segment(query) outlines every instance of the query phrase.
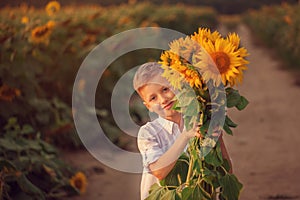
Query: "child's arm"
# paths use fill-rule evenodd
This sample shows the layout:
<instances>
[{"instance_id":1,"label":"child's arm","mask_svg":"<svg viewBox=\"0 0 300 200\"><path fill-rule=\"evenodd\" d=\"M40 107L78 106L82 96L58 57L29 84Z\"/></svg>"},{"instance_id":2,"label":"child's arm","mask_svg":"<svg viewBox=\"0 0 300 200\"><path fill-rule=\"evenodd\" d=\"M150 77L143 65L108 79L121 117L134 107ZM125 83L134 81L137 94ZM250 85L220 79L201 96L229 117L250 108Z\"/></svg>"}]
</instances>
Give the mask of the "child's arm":
<instances>
[{"instance_id":1,"label":"child's arm","mask_svg":"<svg viewBox=\"0 0 300 200\"><path fill-rule=\"evenodd\" d=\"M189 141L192 137L200 137L200 135L197 131L197 127L194 128L187 132L184 132L178 136L178 137L170 149L167 150L158 160L153 163L149 164L149 168L154 176L155 176L160 180L164 179L169 173L173 168L179 156L181 155Z\"/></svg>"}]
</instances>

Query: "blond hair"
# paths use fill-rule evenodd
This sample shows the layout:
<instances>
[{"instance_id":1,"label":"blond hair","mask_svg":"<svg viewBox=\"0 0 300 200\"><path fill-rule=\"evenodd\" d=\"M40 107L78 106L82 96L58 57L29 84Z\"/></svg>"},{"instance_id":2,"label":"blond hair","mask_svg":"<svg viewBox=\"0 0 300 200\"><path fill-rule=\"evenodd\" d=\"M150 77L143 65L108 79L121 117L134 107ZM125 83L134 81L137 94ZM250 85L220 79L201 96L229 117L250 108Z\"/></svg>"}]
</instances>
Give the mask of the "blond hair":
<instances>
[{"instance_id":1,"label":"blond hair","mask_svg":"<svg viewBox=\"0 0 300 200\"><path fill-rule=\"evenodd\" d=\"M136 91L139 92L138 90L142 87L149 83L156 77L159 75L162 75L163 71L162 67L161 69L161 64L160 64L156 62L147 62L149 63L142 64L137 70L133 79L133 86Z\"/></svg>"}]
</instances>

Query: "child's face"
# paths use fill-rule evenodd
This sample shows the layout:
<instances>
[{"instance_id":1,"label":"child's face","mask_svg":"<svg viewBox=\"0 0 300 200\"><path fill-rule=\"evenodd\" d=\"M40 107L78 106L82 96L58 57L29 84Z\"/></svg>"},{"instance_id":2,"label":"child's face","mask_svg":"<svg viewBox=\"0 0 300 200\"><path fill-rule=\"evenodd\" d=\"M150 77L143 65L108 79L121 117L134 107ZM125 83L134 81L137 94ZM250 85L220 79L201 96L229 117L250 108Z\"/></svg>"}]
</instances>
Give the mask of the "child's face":
<instances>
[{"instance_id":1,"label":"child's face","mask_svg":"<svg viewBox=\"0 0 300 200\"><path fill-rule=\"evenodd\" d=\"M148 83L148 84L142 87L139 91L141 96L144 101L145 106L152 112L154 112L158 114L158 115L167 119L172 119L172 117L179 113L178 112L172 109L172 107L176 101L174 97L175 97L175 95L170 86L157 83Z\"/></svg>"}]
</instances>

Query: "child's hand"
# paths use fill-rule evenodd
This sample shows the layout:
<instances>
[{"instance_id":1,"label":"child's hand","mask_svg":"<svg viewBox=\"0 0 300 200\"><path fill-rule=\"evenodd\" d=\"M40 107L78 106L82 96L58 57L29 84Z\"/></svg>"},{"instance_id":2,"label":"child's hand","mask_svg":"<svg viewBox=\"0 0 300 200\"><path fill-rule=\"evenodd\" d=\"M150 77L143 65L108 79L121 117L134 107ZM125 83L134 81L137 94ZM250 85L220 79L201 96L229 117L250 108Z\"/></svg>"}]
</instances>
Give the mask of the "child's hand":
<instances>
[{"instance_id":1,"label":"child's hand","mask_svg":"<svg viewBox=\"0 0 300 200\"><path fill-rule=\"evenodd\" d=\"M200 138L201 136L200 131L200 127L198 123L197 125L196 121L193 126L193 128L188 131L184 131L183 133L188 140L194 137L196 137Z\"/></svg>"}]
</instances>

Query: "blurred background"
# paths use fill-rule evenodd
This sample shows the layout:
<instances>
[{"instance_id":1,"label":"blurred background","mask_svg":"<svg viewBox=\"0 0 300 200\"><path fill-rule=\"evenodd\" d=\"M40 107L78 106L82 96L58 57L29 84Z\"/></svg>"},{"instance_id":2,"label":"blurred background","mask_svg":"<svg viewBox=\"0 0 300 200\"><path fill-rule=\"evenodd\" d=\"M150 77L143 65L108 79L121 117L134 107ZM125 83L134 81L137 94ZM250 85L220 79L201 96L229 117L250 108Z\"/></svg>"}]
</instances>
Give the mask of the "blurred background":
<instances>
[{"instance_id":1,"label":"blurred background","mask_svg":"<svg viewBox=\"0 0 300 200\"><path fill-rule=\"evenodd\" d=\"M79 67L88 53L102 41L120 32L139 27L163 27L179 31L185 34L192 34L198 31L198 27L205 27L213 30L220 29L227 32L240 30L241 26L246 28L257 46L266 48L267 54L276 58L285 71L297 75L292 77L296 85L300 85L299 73L300 67L300 6L298 0L254 0L250 1L240 0L205 0L201 1L191 0L180 1L164 0L143 1L131 0L127 1L117 0L88 0L84 1L74 0L49 1L45 0L15 1L4 0L0 2L0 168L0 196L4 199L60 199L68 197L84 195L88 189L90 178L105 173L102 166L88 164L96 162L89 156L82 156L79 164L72 156L81 155L85 150L76 132L71 114L76 114L76 109L72 108L72 93L74 81ZM121 76L132 67L148 61L157 61L162 51L146 49L129 53L119 58L107 68L100 80L96 95L96 110L99 121L109 139L115 144L124 149L137 152L135 138L124 134L115 123L110 110L110 98L114 86ZM149 120L146 110L136 97L132 97L129 107L133 120L140 125ZM86 82L82 79L77 89L84 90ZM94 183L98 184L105 179L98 178ZM109 199L101 195L98 199ZM113 176L114 172L106 172ZM89 199L86 195L82 199Z\"/></svg>"}]
</instances>

